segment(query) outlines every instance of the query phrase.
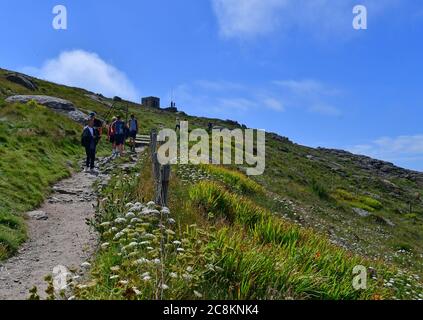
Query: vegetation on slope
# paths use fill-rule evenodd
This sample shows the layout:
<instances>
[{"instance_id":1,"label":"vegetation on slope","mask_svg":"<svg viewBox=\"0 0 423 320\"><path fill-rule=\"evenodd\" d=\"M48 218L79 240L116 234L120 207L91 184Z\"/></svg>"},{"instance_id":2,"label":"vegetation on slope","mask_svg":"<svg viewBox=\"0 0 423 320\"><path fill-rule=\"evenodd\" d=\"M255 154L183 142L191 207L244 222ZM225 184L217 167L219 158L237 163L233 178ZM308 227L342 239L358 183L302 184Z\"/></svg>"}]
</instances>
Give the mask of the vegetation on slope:
<instances>
[{"instance_id":1,"label":"vegetation on slope","mask_svg":"<svg viewBox=\"0 0 423 320\"><path fill-rule=\"evenodd\" d=\"M170 209L157 207L154 203L140 203L152 198L151 164L146 154L139 166L131 173L116 173L109 186L102 190L103 197L94 226L100 231L102 239L101 249L92 266L92 276L89 282L75 285L76 298L83 299L305 299L391 299L418 298L423 296L423 288L418 279L384 264L362 258L333 245L323 236L280 218L252 201L253 193L244 193L223 182L218 182L202 170L193 171L184 166L175 166L171 182ZM367 290L355 290L352 284L353 270L356 265L366 266L371 273ZM240 173L225 169L225 174L237 177ZM254 196L262 196L260 191Z\"/></svg>"}]
</instances>

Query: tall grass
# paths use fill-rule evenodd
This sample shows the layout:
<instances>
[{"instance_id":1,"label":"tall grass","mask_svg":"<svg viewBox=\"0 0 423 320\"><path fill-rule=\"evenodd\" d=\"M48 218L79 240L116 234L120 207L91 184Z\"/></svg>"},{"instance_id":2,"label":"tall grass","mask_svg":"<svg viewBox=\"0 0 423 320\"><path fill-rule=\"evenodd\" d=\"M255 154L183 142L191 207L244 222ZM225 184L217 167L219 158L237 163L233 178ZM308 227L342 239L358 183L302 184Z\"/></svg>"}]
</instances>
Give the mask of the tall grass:
<instances>
[{"instance_id":1,"label":"tall grass","mask_svg":"<svg viewBox=\"0 0 423 320\"><path fill-rule=\"evenodd\" d=\"M218 247L223 250L223 258L221 267L237 277L243 289L238 288L239 292L231 298L256 298L266 296L269 289L274 285L276 291L285 296L291 292L296 297L326 299L354 299L368 297L371 290L364 292L357 292L352 286L352 270L357 265L365 265L369 263L353 256L329 243L326 238L275 217L271 213L240 196L231 193L216 183L210 182L201 182L190 189L190 197L194 204L200 207L203 212L212 212L217 216L225 216L234 226L220 232ZM281 264L279 273L275 271L276 263ZM252 276L250 268L259 268ZM251 284L262 283L260 288ZM252 281L251 276L260 277ZM281 298L277 293L274 298Z\"/></svg>"}]
</instances>

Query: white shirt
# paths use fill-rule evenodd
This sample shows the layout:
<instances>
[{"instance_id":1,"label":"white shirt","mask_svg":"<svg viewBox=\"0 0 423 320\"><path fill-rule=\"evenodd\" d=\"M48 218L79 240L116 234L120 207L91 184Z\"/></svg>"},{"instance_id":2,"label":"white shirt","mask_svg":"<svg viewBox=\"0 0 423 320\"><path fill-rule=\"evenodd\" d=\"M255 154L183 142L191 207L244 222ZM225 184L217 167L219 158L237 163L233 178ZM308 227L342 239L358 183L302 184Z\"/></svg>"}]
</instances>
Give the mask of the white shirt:
<instances>
[{"instance_id":1,"label":"white shirt","mask_svg":"<svg viewBox=\"0 0 423 320\"><path fill-rule=\"evenodd\" d=\"M88 128L93 138L94 136L94 128L88 126L85 128Z\"/></svg>"}]
</instances>

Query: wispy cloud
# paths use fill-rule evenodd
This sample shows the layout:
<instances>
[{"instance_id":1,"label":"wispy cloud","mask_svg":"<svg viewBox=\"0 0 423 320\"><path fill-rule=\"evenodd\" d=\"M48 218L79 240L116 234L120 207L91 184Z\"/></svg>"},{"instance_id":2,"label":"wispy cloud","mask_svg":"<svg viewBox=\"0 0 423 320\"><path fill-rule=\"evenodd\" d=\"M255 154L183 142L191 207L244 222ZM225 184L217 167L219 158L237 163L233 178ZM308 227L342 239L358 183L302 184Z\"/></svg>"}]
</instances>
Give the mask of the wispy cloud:
<instances>
[{"instance_id":1,"label":"wispy cloud","mask_svg":"<svg viewBox=\"0 0 423 320\"><path fill-rule=\"evenodd\" d=\"M127 99L135 101L139 100L139 95L135 87L123 72L119 70L114 66L106 62L95 53L89 52L82 50L64 51L57 57L47 61L40 67L26 67L23 71L42 79L70 86L79 87L90 90L97 93L101 93L107 96L120 96Z\"/></svg>"},{"instance_id":2,"label":"wispy cloud","mask_svg":"<svg viewBox=\"0 0 423 320\"><path fill-rule=\"evenodd\" d=\"M330 98L341 96L342 91L316 80L309 79L307 80L281 80L265 83L261 85L250 85L227 81L222 81L206 80L196 81L191 84L184 84L178 87L174 93L176 100L186 106L204 111L214 112L216 116L224 114L240 112L266 110L279 113L289 110L297 109L326 116L338 116L342 114L341 110L334 105Z\"/></svg>"},{"instance_id":3,"label":"wispy cloud","mask_svg":"<svg viewBox=\"0 0 423 320\"><path fill-rule=\"evenodd\" d=\"M320 81L312 79L302 79L298 80L294 79L289 79L287 80L281 80L273 81L273 84L280 89L280 94L283 100L286 101L286 106L294 108L295 107L304 109L312 113L315 113L327 116L340 116L343 112L330 101L334 98L342 96L342 90L335 88Z\"/></svg>"},{"instance_id":4,"label":"wispy cloud","mask_svg":"<svg viewBox=\"0 0 423 320\"><path fill-rule=\"evenodd\" d=\"M215 14L217 18L221 35L227 38L234 38L247 39L265 35L278 31L279 35L286 34L293 30L304 31L318 37L328 34L345 35L346 31L352 32L352 8L358 4L356 0L238 0L211 0ZM399 0L362 0L360 3L366 5L373 19L380 14L387 8L399 3Z\"/></svg>"},{"instance_id":5,"label":"wispy cloud","mask_svg":"<svg viewBox=\"0 0 423 320\"><path fill-rule=\"evenodd\" d=\"M406 135L394 137L383 137L370 142L358 145L348 148L352 153L367 155L375 158L384 159L393 162L399 162L411 160L414 161L419 160L423 163L423 134L418 134L414 135Z\"/></svg>"},{"instance_id":6,"label":"wispy cloud","mask_svg":"<svg viewBox=\"0 0 423 320\"><path fill-rule=\"evenodd\" d=\"M274 30L280 24L279 14L279 10L285 6L287 2L286 0L212 0L213 8L217 17L221 34L225 37L252 37L268 33Z\"/></svg>"}]
</instances>

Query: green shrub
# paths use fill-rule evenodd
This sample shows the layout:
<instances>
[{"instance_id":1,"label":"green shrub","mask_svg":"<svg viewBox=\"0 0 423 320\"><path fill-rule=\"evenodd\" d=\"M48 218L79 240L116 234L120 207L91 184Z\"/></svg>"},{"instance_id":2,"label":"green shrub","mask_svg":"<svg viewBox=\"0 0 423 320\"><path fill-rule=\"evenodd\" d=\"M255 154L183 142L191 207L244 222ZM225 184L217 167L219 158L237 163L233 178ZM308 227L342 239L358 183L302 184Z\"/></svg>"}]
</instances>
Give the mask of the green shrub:
<instances>
[{"instance_id":1,"label":"green shrub","mask_svg":"<svg viewBox=\"0 0 423 320\"><path fill-rule=\"evenodd\" d=\"M323 200L327 200L330 198L327 189L315 179L313 178L311 182L311 186L312 190L319 198Z\"/></svg>"},{"instance_id":2,"label":"green shrub","mask_svg":"<svg viewBox=\"0 0 423 320\"><path fill-rule=\"evenodd\" d=\"M201 169L210 174L220 180L227 185L232 188L232 187L244 194L264 193L264 188L251 179L240 172L234 171L221 166L210 165L206 165L202 164Z\"/></svg>"},{"instance_id":3,"label":"green shrub","mask_svg":"<svg viewBox=\"0 0 423 320\"><path fill-rule=\"evenodd\" d=\"M357 196L343 189L337 189L335 192L335 198L340 201L345 203L351 207L358 208L371 212L384 208L381 202L368 196Z\"/></svg>"}]
</instances>

